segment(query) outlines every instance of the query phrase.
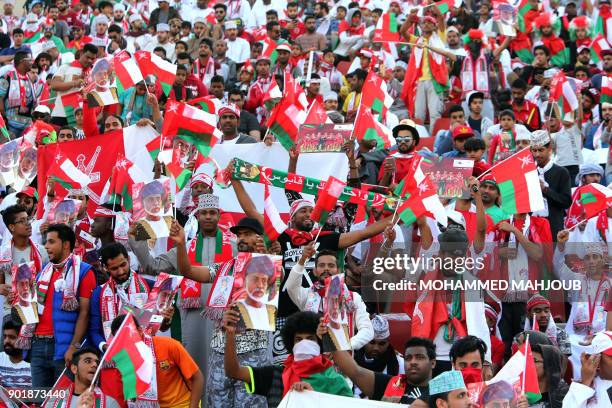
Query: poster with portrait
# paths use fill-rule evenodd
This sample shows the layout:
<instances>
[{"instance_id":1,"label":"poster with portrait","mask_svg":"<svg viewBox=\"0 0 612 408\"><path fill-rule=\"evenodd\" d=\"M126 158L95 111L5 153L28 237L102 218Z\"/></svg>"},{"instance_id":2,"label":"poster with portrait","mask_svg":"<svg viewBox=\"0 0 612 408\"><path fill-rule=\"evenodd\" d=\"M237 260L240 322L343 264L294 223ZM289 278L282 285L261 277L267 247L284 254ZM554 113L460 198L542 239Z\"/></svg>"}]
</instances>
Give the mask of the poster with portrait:
<instances>
[{"instance_id":1,"label":"poster with portrait","mask_svg":"<svg viewBox=\"0 0 612 408\"><path fill-rule=\"evenodd\" d=\"M344 273L327 278L325 282L325 295L323 299L323 321L327 324L328 331L323 337L323 351L328 352L340 350L350 350L349 320L347 309L347 302L348 290L344 283Z\"/></svg>"},{"instance_id":2,"label":"poster with portrait","mask_svg":"<svg viewBox=\"0 0 612 408\"><path fill-rule=\"evenodd\" d=\"M81 200L71 199L65 199L57 198L52 202L50 203L45 216L45 222L51 224L64 224L71 227L75 224L79 210L82 204Z\"/></svg>"},{"instance_id":3,"label":"poster with portrait","mask_svg":"<svg viewBox=\"0 0 612 408\"><path fill-rule=\"evenodd\" d=\"M19 154L19 160L14 181L12 185L15 191L21 191L33 181L37 174L37 149L27 143L24 143L21 148Z\"/></svg>"},{"instance_id":4,"label":"poster with portrait","mask_svg":"<svg viewBox=\"0 0 612 408\"><path fill-rule=\"evenodd\" d=\"M89 75L86 80L85 91L87 95L87 102L89 107L98 107L116 104L118 103L118 98L117 89L113 81L115 76L113 62L112 58L101 58L96 61L93 66Z\"/></svg>"},{"instance_id":5,"label":"poster with portrait","mask_svg":"<svg viewBox=\"0 0 612 408\"><path fill-rule=\"evenodd\" d=\"M172 220L172 198L170 192L170 181L168 177L164 177L147 183L140 183L134 184L133 193L135 198L133 202L133 219L138 225L136 233L138 240L145 240L169 237Z\"/></svg>"},{"instance_id":6,"label":"poster with portrait","mask_svg":"<svg viewBox=\"0 0 612 408\"><path fill-rule=\"evenodd\" d=\"M16 176L19 159L19 144L17 140L13 140L0 145L0 184L4 186L13 185L16 179Z\"/></svg>"},{"instance_id":7,"label":"poster with portrait","mask_svg":"<svg viewBox=\"0 0 612 408\"><path fill-rule=\"evenodd\" d=\"M159 329L163 321L163 317L160 315L150 310L145 309L141 307L124 303L121 307L121 314L131 313L145 333L151 336L155 335Z\"/></svg>"},{"instance_id":8,"label":"poster with portrait","mask_svg":"<svg viewBox=\"0 0 612 408\"><path fill-rule=\"evenodd\" d=\"M298 148L300 153L336 152L341 152L344 144L351 136L352 131L351 126L330 124L322 124L320 125L301 125L298 132L297 141Z\"/></svg>"},{"instance_id":9,"label":"poster with portrait","mask_svg":"<svg viewBox=\"0 0 612 408\"><path fill-rule=\"evenodd\" d=\"M437 193L440 198L449 199L462 197L469 193L467 190L467 180L472 174L474 164L473 160L440 157L436 159L423 160L421 166L423 173L430 176L431 180L437 187Z\"/></svg>"},{"instance_id":10,"label":"poster with portrait","mask_svg":"<svg viewBox=\"0 0 612 408\"><path fill-rule=\"evenodd\" d=\"M253 254L242 268L243 273L242 286L235 288L236 292L232 297L241 316L240 324L249 329L269 331L274 331L280 284L282 273L282 257L277 255L259 254ZM211 293L211 298L214 304L215 297L221 292L224 281L220 280Z\"/></svg>"},{"instance_id":11,"label":"poster with portrait","mask_svg":"<svg viewBox=\"0 0 612 408\"><path fill-rule=\"evenodd\" d=\"M162 272L157 277L153 287L150 292L147 300L144 305L144 309L154 314L150 319L150 323L147 327L147 331L154 333L158 331L162 321L161 316L161 312L172 306L176 295L180 287L183 277L181 276L167 274Z\"/></svg>"},{"instance_id":12,"label":"poster with portrait","mask_svg":"<svg viewBox=\"0 0 612 408\"><path fill-rule=\"evenodd\" d=\"M516 31L514 26L516 21L516 16L517 16L515 8L510 4L498 2L493 2L493 32L510 37L516 37Z\"/></svg>"},{"instance_id":13,"label":"poster with portrait","mask_svg":"<svg viewBox=\"0 0 612 408\"><path fill-rule=\"evenodd\" d=\"M12 306L19 317L21 323L25 325L34 324L39 322L37 302L37 295L35 283L35 275L33 271L34 266L34 262L28 262L12 266L12 290L14 297Z\"/></svg>"}]
</instances>

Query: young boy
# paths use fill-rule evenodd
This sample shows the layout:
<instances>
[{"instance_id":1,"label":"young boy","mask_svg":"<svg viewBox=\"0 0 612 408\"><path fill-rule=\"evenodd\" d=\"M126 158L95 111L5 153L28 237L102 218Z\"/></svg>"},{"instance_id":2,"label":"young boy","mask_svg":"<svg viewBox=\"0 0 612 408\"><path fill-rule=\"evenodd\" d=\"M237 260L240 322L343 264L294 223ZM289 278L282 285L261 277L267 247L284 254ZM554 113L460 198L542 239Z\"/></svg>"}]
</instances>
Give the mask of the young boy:
<instances>
[{"instance_id":1,"label":"young boy","mask_svg":"<svg viewBox=\"0 0 612 408\"><path fill-rule=\"evenodd\" d=\"M481 138L473 137L466 140L464 147L468 159L474 160L474 169L473 176L477 177L484 172L490 168L483 157L486 150L486 146L485 142Z\"/></svg>"},{"instance_id":2,"label":"young boy","mask_svg":"<svg viewBox=\"0 0 612 408\"><path fill-rule=\"evenodd\" d=\"M187 67L184 65L178 65L177 67L175 80L173 84L172 89L168 95L167 100L173 100L181 102L186 102L192 99L193 97L190 89L185 86L185 81L189 73ZM161 97L164 98L164 96Z\"/></svg>"},{"instance_id":3,"label":"young boy","mask_svg":"<svg viewBox=\"0 0 612 408\"><path fill-rule=\"evenodd\" d=\"M483 135L494 123L488 118L483 116L482 113L484 101L484 96L483 92L473 91L467 95L467 99L469 111L469 115L467 119L467 122L474 131L476 135Z\"/></svg>"},{"instance_id":4,"label":"young boy","mask_svg":"<svg viewBox=\"0 0 612 408\"><path fill-rule=\"evenodd\" d=\"M525 126L516 123L514 112L511 110L504 110L499 113L499 124L490 127L487 132L487 136L490 141L488 157L488 163L492 165L496 162L505 159L516 152L516 142L517 134L521 133L529 136L530 133Z\"/></svg>"}]
</instances>

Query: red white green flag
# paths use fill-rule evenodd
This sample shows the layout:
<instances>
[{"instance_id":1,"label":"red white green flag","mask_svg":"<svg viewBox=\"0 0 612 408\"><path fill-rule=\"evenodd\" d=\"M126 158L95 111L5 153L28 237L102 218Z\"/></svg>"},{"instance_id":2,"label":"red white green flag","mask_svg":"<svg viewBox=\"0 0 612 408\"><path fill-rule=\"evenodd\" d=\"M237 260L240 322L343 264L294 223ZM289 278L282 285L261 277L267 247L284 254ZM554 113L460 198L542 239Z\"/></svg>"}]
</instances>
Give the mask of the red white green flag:
<instances>
[{"instance_id":1,"label":"red white green flag","mask_svg":"<svg viewBox=\"0 0 612 408\"><path fill-rule=\"evenodd\" d=\"M377 143L377 149L391 147L392 143L391 144L392 131L376 120L372 114L371 110L363 104L360 104L355 121L353 135L359 140L375 140Z\"/></svg>"},{"instance_id":2,"label":"red white green flag","mask_svg":"<svg viewBox=\"0 0 612 408\"><path fill-rule=\"evenodd\" d=\"M374 33L373 42L400 42L399 27L397 20L397 16L393 13L386 12L378 20Z\"/></svg>"},{"instance_id":3,"label":"red white green flag","mask_svg":"<svg viewBox=\"0 0 612 408\"><path fill-rule=\"evenodd\" d=\"M82 105L83 99L80 92L74 92L70 93L61 95L61 100L65 110L66 116L67 121L69 126L75 126L76 122L75 111Z\"/></svg>"},{"instance_id":4,"label":"red white green flag","mask_svg":"<svg viewBox=\"0 0 612 408\"><path fill-rule=\"evenodd\" d=\"M264 214L264 242L269 246L272 242L276 241L281 234L287 229L287 225L283 222L275 205L270 195L269 186L265 183Z\"/></svg>"},{"instance_id":5,"label":"red white green flag","mask_svg":"<svg viewBox=\"0 0 612 408\"><path fill-rule=\"evenodd\" d=\"M407 197L400 205L397 211L400 218L405 225L410 225L416 221L421 215L431 215L439 223L446 226L447 220L446 212L437 194L437 188L427 175L418 185L406 192Z\"/></svg>"},{"instance_id":6,"label":"red white green flag","mask_svg":"<svg viewBox=\"0 0 612 408\"><path fill-rule=\"evenodd\" d=\"M602 76L601 89L601 98L600 103L606 103L604 102L612 103L612 78L607 76Z\"/></svg>"},{"instance_id":7,"label":"red white green flag","mask_svg":"<svg viewBox=\"0 0 612 408\"><path fill-rule=\"evenodd\" d=\"M284 148L288 150L292 148L296 143L299 126L303 124L306 118L307 100L305 105L304 102L305 96L302 87L294 81L290 74L286 74L285 79L284 94L279 103L275 105L267 122L270 133L274 135Z\"/></svg>"},{"instance_id":8,"label":"red white green flag","mask_svg":"<svg viewBox=\"0 0 612 408\"><path fill-rule=\"evenodd\" d=\"M326 123L328 124L333 123L327 114L327 113L321 102L315 99L311 105L309 109L305 119L303 123L305 125L321 125Z\"/></svg>"},{"instance_id":9,"label":"red white green flag","mask_svg":"<svg viewBox=\"0 0 612 408\"><path fill-rule=\"evenodd\" d=\"M422 162L431 162L431 160L425 158L417 154L414 157L411 162L409 170L405 176L396 187L394 191L394 194L400 197L404 197L412 190L413 190L420 184L424 181L426 177L421 168Z\"/></svg>"},{"instance_id":10,"label":"red white green flag","mask_svg":"<svg viewBox=\"0 0 612 408\"><path fill-rule=\"evenodd\" d=\"M2 116L0 114L0 134L1 134L8 140L10 140L10 135L5 122Z\"/></svg>"},{"instance_id":11,"label":"red white green flag","mask_svg":"<svg viewBox=\"0 0 612 408\"><path fill-rule=\"evenodd\" d=\"M171 137L176 136L194 145L203 157L208 157L210 151L214 146L222 137L222 133L216 126L216 116L190 105L179 102L169 101L167 105L162 131L162 135L166 137Z\"/></svg>"},{"instance_id":12,"label":"red white green flag","mask_svg":"<svg viewBox=\"0 0 612 408\"><path fill-rule=\"evenodd\" d=\"M146 51L137 51L135 54L136 60L143 77L150 75L154 75L160 82L162 88L166 96L169 95L176 76L177 65L171 63L165 60L153 53Z\"/></svg>"},{"instance_id":13,"label":"red white green flag","mask_svg":"<svg viewBox=\"0 0 612 408\"><path fill-rule=\"evenodd\" d=\"M219 107L217 101L219 100L209 95L203 97L197 98L190 101L188 103L199 108L205 112L212 114L216 114Z\"/></svg>"},{"instance_id":14,"label":"red white green flag","mask_svg":"<svg viewBox=\"0 0 612 408\"><path fill-rule=\"evenodd\" d=\"M529 31L531 27L527 27L525 21L525 16L532 8L531 4L529 0L521 0L518 6L517 19L519 31L525 33Z\"/></svg>"},{"instance_id":15,"label":"red white green flag","mask_svg":"<svg viewBox=\"0 0 612 408\"><path fill-rule=\"evenodd\" d=\"M123 386L123 392L125 400L134 399L146 392L149 388L154 377L154 372L155 368L153 355L151 350L145 343L135 324L132 314L128 313L123 323L110 342L110 344L100 364L113 362L115 366L121 374Z\"/></svg>"},{"instance_id":16,"label":"red white green flag","mask_svg":"<svg viewBox=\"0 0 612 408\"><path fill-rule=\"evenodd\" d=\"M503 381L522 391L527 397L529 404L533 404L541 399L541 390L540 392L536 368L530 344L527 340L500 370L487 384L492 384L498 382Z\"/></svg>"},{"instance_id":17,"label":"red white green flag","mask_svg":"<svg viewBox=\"0 0 612 408\"><path fill-rule=\"evenodd\" d=\"M278 56L278 52L276 51L277 43L273 40L266 36L261 42L263 44L262 55L264 57L269 58L272 66L274 65Z\"/></svg>"},{"instance_id":18,"label":"red white green flag","mask_svg":"<svg viewBox=\"0 0 612 408\"><path fill-rule=\"evenodd\" d=\"M526 148L500 162L491 168L491 172L496 179L501 195L501 209L508 215L538 211L544 208L544 202L540 186L540 182L536 164L529 148Z\"/></svg>"},{"instance_id":19,"label":"red white green flag","mask_svg":"<svg viewBox=\"0 0 612 408\"><path fill-rule=\"evenodd\" d=\"M591 59L596 63L603 61L603 57L602 53L610 48L607 40L603 35L599 34L592 42L590 47L591 53Z\"/></svg>"},{"instance_id":20,"label":"red white green flag","mask_svg":"<svg viewBox=\"0 0 612 408\"><path fill-rule=\"evenodd\" d=\"M612 190L598 183L592 183L587 185L580 187L577 197L584 210L584 216L588 219L596 216L603 211L612 206Z\"/></svg>"},{"instance_id":21,"label":"red white green flag","mask_svg":"<svg viewBox=\"0 0 612 408\"><path fill-rule=\"evenodd\" d=\"M437 2L433 3L433 6L436 7L441 14L444 14L450 11L453 7L458 8L461 4L461 0L444 0Z\"/></svg>"},{"instance_id":22,"label":"red white green flag","mask_svg":"<svg viewBox=\"0 0 612 408\"><path fill-rule=\"evenodd\" d=\"M131 211L133 208L133 188L134 184L149 181L143 171L136 166L124 156L120 155L117 159L113 167L110 179L107 186L105 186L105 192L104 196L108 197L105 201L116 204L120 204L125 211Z\"/></svg>"},{"instance_id":23,"label":"red white green flag","mask_svg":"<svg viewBox=\"0 0 612 408\"><path fill-rule=\"evenodd\" d=\"M553 76L550 87L550 99L558 105L561 115L561 120L566 113L573 112L578 109L578 100L575 92L565 75L561 70ZM603 87L603 81L602 83L602 89Z\"/></svg>"},{"instance_id":24,"label":"red white green flag","mask_svg":"<svg viewBox=\"0 0 612 408\"><path fill-rule=\"evenodd\" d=\"M344 191L346 183L330 175L324 186L319 190L319 194L313 210L311 214L311 220L318 223L321 227L324 225L330 213L335 210L336 204L340 196Z\"/></svg>"},{"instance_id":25,"label":"red white green flag","mask_svg":"<svg viewBox=\"0 0 612 408\"><path fill-rule=\"evenodd\" d=\"M264 105L268 111L271 111L275 105L279 102L283 95L274 76L272 76L271 82L269 86L268 90L263 97L263 101Z\"/></svg>"},{"instance_id":26,"label":"red white green flag","mask_svg":"<svg viewBox=\"0 0 612 408\"><path fill-rule=\"evenodd\" d=\"M393 104L394 100L387 91L387 82L372 70L370 70L362 89L362 94L361 105L371 108L375 112L384 115Z\"/></svg>"},{"instance_id":27,"label":"red white green flag","mask_svg":"<svg viewBox=\"0 0 612 408\"><path fill-rule=\"evenodd\" d=\"M51 168L48 174L49 179L57 182L67 190L83 188L91 182L91 178L76 167L75 165L68 157L57 150L55 157L55 163Z\"/></svg>"},{"instance_id":28,"label":"red white green flag","mask_svg":"<svg viewBox=\"0 0 612 408\"><path fill-rule=\"evenodd\" d=\"M127 51L123 50L113 56L114 68L117 80L118 88L118 92L127 90L133 87L144 79L141 71L137 63Z\"/></svg>"}]
</instances>

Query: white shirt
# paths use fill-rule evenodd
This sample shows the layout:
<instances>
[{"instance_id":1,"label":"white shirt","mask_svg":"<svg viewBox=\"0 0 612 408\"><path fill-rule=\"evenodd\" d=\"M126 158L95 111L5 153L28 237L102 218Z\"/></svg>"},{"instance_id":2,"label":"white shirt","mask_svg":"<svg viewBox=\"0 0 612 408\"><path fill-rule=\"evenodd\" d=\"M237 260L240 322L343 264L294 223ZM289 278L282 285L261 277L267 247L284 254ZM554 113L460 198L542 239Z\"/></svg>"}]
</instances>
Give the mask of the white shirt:
<instances>
[{"instance_id":1,"label":"white shirt","mask_svg":"<svg viewBox=\"0 0 612 408\"><path fill-rule=\"evenodd\" d=\"M82 73L82 68L69 65L62 65L57 71L54 76L60 78L64 82L68 82L73 81L81 77ZM52 112L51 116L56 117L66 117L66 115L62 102L61 96L65 94L73 92L77 90L77 88L73 88L66 91L61 92L57 92L57 96L55 100L55 105Z\"/></svg>"},{"instance_id":2,"label":"white shirt","mask_svg":"<svg viewBox=\"0 0 612 408\"><path fill-rule=\"evenodd\" d=\"M562 406L564 408L593 408L608 407L612 406L612 402L611 402L607 392L608 388L612 387L612 380L604 380L599 377L595 377L593 384L593 388L584 385L578 382L572 382L568 392L564 398ZM594 396L596 397L592 400L589 400Z\"/></svg>"},{"instance_id":3,"label":"white shirt","mask_svg":"<svg viewBox=\"0 0 612 408\"><path fill-rule=\"evenodd\" d=\"M573 127L567 128L563 125L562 129L558 132L550 134L552 139L555 143L555 155L556 153L555 163L560 166L569 166L582 164L582 136L580 131L576 125L571 126Z\"/></svg>"},{"instance_id":4,"label":"white shirt","mask_svg":"<svg viewBox=\"0 0 612 408\"><path fill-rule=\"evenodd\" d=\"M160 44L157 38L154 38L153 40L149 42L145 48L146 51L153 52L155 48L159 46L163 48L166 52L166 59L171 60L169 61L174 61L175 57L175 45L172 43L168 42L164 44Z\"/></svg>"},{"instance_id":5,"label":"white shirt","mask_svg":"<svg viewBox=\"0 0 612 408\"><path fill-rule=\"evenodd\" d=\"M238 37L233 41L226 39L227 49L226 56L238 64L244 63L248 59L250 58L250 45L248 41L243 38Z\"/></svg>"}]
</instances>

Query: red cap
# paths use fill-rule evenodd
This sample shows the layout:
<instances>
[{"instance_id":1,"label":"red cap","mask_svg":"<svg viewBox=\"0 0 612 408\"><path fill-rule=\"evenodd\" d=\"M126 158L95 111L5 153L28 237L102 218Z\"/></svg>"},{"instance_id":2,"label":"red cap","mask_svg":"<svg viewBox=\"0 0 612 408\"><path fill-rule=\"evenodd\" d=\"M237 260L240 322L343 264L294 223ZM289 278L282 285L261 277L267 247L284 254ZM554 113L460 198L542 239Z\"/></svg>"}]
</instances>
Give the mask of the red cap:
<instances>
[{"instance_id":1,"label":"red cap","mask_svg":"<svg viewBox=\"0 0 612 408\"><path fill-rule=\"evenodd\" d=\"M481 40L481 42L484 38L484 33L482 30L474 29L470 29L468 32L468 36L470 40Z\"/></svg>"},{"instance_id":2,"label":"red cap","mask_svg":"<svg viewBox=\"0 0 612 408\"><path fill-rule=\"evenodd\" d=\"M474 136L473 130L467 125L459 125L461 126L456 126L452 132L452 137L453 139L462 138L466 138Z\"/></svg>"},{"instance_id":3,"label":"red cap","mask_svg":"<svg viewBox=\"0 0 612 408\"><path fill-rule=\"evenodd\" d=\"M21 191L16 194L17 197L19 197L19 195L24 195L31 198L38 199L38 195L36 189L30 186L27 186Z\"/></svg>"},{"instance_id":4,"label":"red cap","mask_svg":"<svg viewBox=\"0 0 612 408\"><path fill-rule=\"evenodd\" d=\"M428 21L434 24L437 24L437 20L433 17L428 15L423 17L422 18L421 22L423 22L423 23Z\"/></svg>"}]
</instances>

